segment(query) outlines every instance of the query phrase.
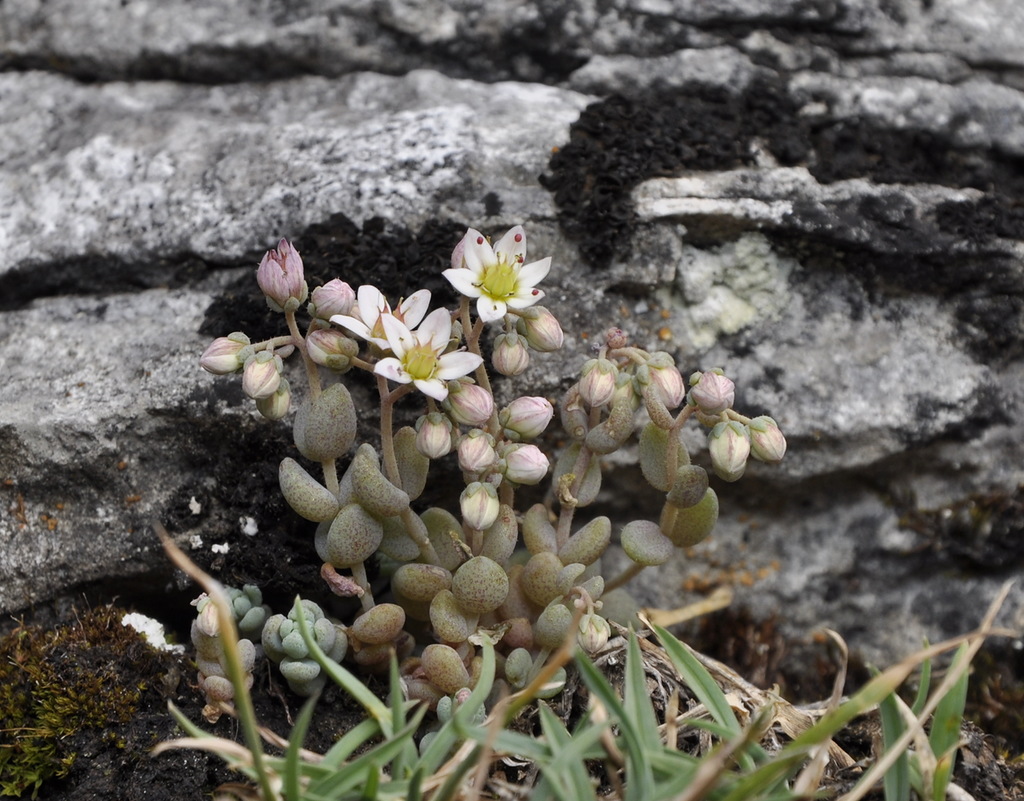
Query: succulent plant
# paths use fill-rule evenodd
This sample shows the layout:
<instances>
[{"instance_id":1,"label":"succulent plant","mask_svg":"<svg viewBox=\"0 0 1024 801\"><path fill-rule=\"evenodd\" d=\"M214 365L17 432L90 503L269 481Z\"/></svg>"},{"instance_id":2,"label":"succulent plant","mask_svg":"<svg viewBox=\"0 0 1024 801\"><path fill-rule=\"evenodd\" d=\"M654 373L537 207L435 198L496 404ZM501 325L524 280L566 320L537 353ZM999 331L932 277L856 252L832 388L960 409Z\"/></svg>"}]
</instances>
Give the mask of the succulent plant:
<instances>
[{"instance_id":1,"label":"succulent plant","mask_svg":"<svg viewBox=\"0 0 1024 801\"><path fill-rule=\"evenodd\" d=\"M472 228L455 247L445 277L463 297L458 310L430 309L431 293L420 289L393 307L378 288L332 280L310 294L308 330L303 335L296 316L307 295L299 252L285 240L261 262L257 278L270 307L283 313L290 333L257 343L240 331L214 340L199 363L214 375L242 374L243 389L270 420L287 415L292 395L282 360L293 350L303 358L309 388L294 414L293 433L298 456L281 460L278 476L283 497L298 515L318 525L312 540L330 593L358 598L361 608L348 624L329 618L318 604L304 600L287 615L269 616L247 587L235 599L243 626L259 622L263 634L253 634L296 692L309 695L325 680L297 628L296 609L303 609L319 646L332 658L371 672L385 667L392 652L399 654L407 693L448 714L456 694L473 686L479 671L479 638L485 631L499 640L499 671L511 688L521 688L538 675L548 654L572 638L591 654L603 648L610 632L607 617L629 618L635 608L621 586L645 568L661 565L711 535L718 517L718 498L710 480L736 481L751 458L773 464L785 454L785 439L772 417L748 418L734 410L735 384L719 369L694 372L687 386L671 354L636 347L622 328L609 327L556 407L568 443L552 459L541 436L557 411L548 399L524 394L497 410L487 368L513 378L525 372L534 355L559 348L565 336L553 313L539 304L551 260L526 261L526 232L517 225L494 243ZM636 438L640 473L663 498L660 514L618 525L606 516L583 514L605 490L601 459L620 450ZM356 442L358 414L343 378L354 369L372 373L379 392L380 445ZM443 458L457 463L465 483L456 508L428 507L420 500L429 483L432 464ZM222 694L215 641L202 631L202 611L195 638L203 680L212 699ZM693 464L681 432L691 418L708 429L708 452ZM617 576L605 576L601 560L616 537L633 566ZM551 486L543 501L521 510L516 504L519 488L548 478ZM415 426L395 427L395 405L419 399ZM371 559L380 563L381 581L371 584L366 566ZM501 325L487 355L483 330L489 325Z\"/></svg>"}]
</instances>

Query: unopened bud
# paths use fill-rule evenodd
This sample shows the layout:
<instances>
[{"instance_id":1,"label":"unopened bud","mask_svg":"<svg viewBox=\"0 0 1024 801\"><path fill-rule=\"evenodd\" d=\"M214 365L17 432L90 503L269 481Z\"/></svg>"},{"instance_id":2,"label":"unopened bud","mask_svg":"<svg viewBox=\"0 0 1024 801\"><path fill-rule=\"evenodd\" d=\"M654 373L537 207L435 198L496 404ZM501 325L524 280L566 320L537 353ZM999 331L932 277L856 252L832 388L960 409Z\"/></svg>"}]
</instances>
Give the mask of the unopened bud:
<instances>
[{"instance_id":1,"label":"unopened bud","mask_svg":"<svg viewBox=\"0 0 1024 801\"><path fill-rule=\"evenodd\" d=\"M648 368L650 380L657 390L666 408L675 409L683 402L686 392L684 381L671 355L663 351L659 351L652 354L646 366Z\"/></svg>"},{"instance_id":2,"label":"unopened bud","mask_svg":"<svg viewBox=\"0 0 1024 801\"><path fill-rule=\"evenodd\" d=\"M458 457L460 468L468 473L478 475L489 469L497 459L497 454L494 448L494 438L480 429L473 429L463 436L458 445Z\"/></svg>"},{"instance_id":3,"label":"unopened bud","mask_svg":"<svg viewBox=\"0 0 1024 801\"><path fill-rule=\"evenodd\" d=\"M339 331L334 329L319 329L310 332L306 339L307 352L313 362L338 372L343 372L351 366L352 360L358 353L359 347L356 342Z\"/></svg>"},{"instance_id":4,"label":"unopened bud","mask_svg":"<svg viewBox=\"0 0 1024 801\"><path fill-rule=\"evenodd\" d=\"M328 320L335 315L348 315L352 311L356 298L355 292L348 283L336 278L314 289L311 294L311 302L309 309L311 315L324 320Z\"/></svg>"},{"instance_id":5,"label":"unopened bud","mask_svg":"<svg viewBox=\"0 0 1024 801\"><path fill-rule=\"evenodd\" d=\"M635 411L639 406L640 402L640 398L637 393L636 382L633 375L621 370L616 380L616 388L610 403L613 406L621 401L628 401L631 408Z\"/></svg>"},{"instance_id":6,"label":"unopened bud","mask_svg":"<svg viewBox=\"0 0 1024 801\"><path fill-rule=\"evenodd\" d=\"M270 420L279 420L284 418L290 407L290 400L291 396L289 382L282 377L277 388L273 394L268 397L256 398L256 407L262 416Z\"/></svg>"},{"instance_id":7,"label":"unopened bud","mask_svg":"<svg viewBox=\"0 0 1024 801\"><path fill-rule=\"evenodd\" d=\"M770 416L760 416L752 420L748 425L751 445L751 455L758 460L771 463L777 463L783 458L787 447L786 439L777 424Z\"/></svg>"},{"instance_id":8,"label":"unopened bud","mask_svg":"<svg viewBox=\"0 0 1024 801\"><path fill-rule=\"evenodd\" d=\"M549 461L545 455L537 446L530 444L515 444L506 449L503 455L505 464L504 475L506 479L517 484L534 485L540 482L546 475L550 467Z\"/></svg>"},{"instance_id":9,"label":"unopened bud","mask_svg":"<svg viewBox=\"0 0 1024 801\"><path fill-rule=\"evenodd\" d=\"M452 424L446 416L438 412L432 412L419 418L416 423L416 447L419 452L431 459L438 459L448 454L452 447Z\"/></svg>"},{"instance_id":10,"label":"unopened bud","mask_svg":"<svg viewBox=\"0 0 1024 801\"><path fill-rule=\"evenodd\" d=\"M251 342L244 333L235 332L226 337L218 337L206 349L200 359L200 366L206 371L216 375L227 375L242 369L243 363L239 358L239 352Z\"/></svg>"},{"instance_id":11,"label":"unopened bud","mask_svg":"<svg viewBox=\"0 0 1024 801\"><path fill-rule=\"evenodd\" d=\"M219 634L220 628L218 612L216 604L208 596L200 598L197 604L197 628L203 633L210 637L215 637Z\"/></svg>"},{"instance_id":12,"label":"unopened bud","mask_svg":"<svg viewBox=\"0 0 1024 801\"><path fill-rule=\"evenodd\" d=\"M499 413L499 422L507 436L511 439L520 441L533 439L543 433L553 416L553 405L543 397L532 397L524 396L514 400Z\"/></svg>"},{"instance_id":13,"label":"unopened bud","mask_svg":"<svg viewBox=\"0 0 1024 801\"><path fill-rule=\"evenodd\" d=\"M516 333L503 333L496 338L492 355L492 364L497 372L507 376L516 376L525 371L529 364L530 356L526 338Z\"/></svg>"},{"instance_id":14,"label":"unopened bud","mask_svg":"<svg viewBox=\"0 0 1024 801\"><path fill-rule=\"evenodd\" d=\"M485 389L479 385L462 381L454 381L448 383L449 393L443 404L451 417L456 423L476 427L484 426L489 420L494 411L494 401L492 395Z\"/></svg>"},{"instance_id":15,"label":"unopened bud","mask_svg":"<svg viewBox=\"0 0 1024 801\"><path fill-rule=\"evenodd\" d=\"M579 385L580 396L592 408L603 406L611 400L617 387L618 369L614 363L606 359L590 359L584 364Z\"/></svg>"},{"instance_id":16,"label":"unopened bud","mask_svg":"<svg viewBox=\"0 0 1024 801\"><path fill-rule=\"evenodd\" d=\"M610 625L600 614L586 613L581 617L578 626L577 642L589 656L599 652L607 643L611 634Z\"/></svg>"},{"instance_id":17,"label":"unopened bud","mask_svg":"<svg viewBox=\"0 0 1024 801\"><path fill-rule=\"evenodd\" d=\"M735 421L717 423L709 434L708 445L714 472L723 480L731 482L736 481L743 475L751 449L750 435L745 425Z\"/></svg>"},{"instance_id":18,"label":"unopened bud","mask_svg":"<svg viewBox=\"0 0 1024 801\"><path fill-rule=\"evenodd\" d=\"M691 402L698 407L701 412L710 415L716 415L732 407L735 399L735 384L718 370L694 373L691 377L689 397Z\"/></svg>"},{"instance_id":19,"label":"unopened bud","mask_svg":"<svg viewBox=\"0 0 1024 801\"><path fill-rule=\"evenodd\" d=\"M548 309L538 306L534 306L522 311L517 324L517 331L525 337L530 347L539 352L551 352L560 349L564 340L564 334L558 321Z\"/></svg>"},{"instance_id":20,"label":"unopened bud","mask_svg":"<svg viewBox=\"0 0 1024 801\"><path fill-rule=\"evenodd\" d=\"M460 508L464 523L471 529L484 530L490 527L496 520L500 510L500 505L495 487L489 483L477 482L471 482L460 496Z\"/></svg>"},{"instance_id":21,"label":"unopened bud","mask_svg":"<svg viewBox=\"0 0 1024 801\"><path fill-rule=\"evenodd\" d=\"M260 351L247 361L243 371L242 386L243 392L251 398L257 399L269 397L275 393L281 381L281 371L283 367L280 357L269 351Z\"/></svg>"},{"instance_id":22,"label":"unopened bud","mask_svg":"<svg viewBox=\"0 0 1024 801\"><path fill-rule=\"evenodd\" d=\"M303 263L298 253L286 239L282 239L276 250L268 251L262 259L257 271L257 281L261 290L267 298L268 304L275 311L295 311L308 295L308 289L304 279Z\"/></svg>"},{"instance_id":23,"label":"unopened bud","mask_svg":"<svg viewBox=\"0 0 1024 801\"><path fill-rule=\"evenodd\" d=\"M604 333L605 345L610 349L616 349L626 347L629 342L629 336L624 330L618 327L610 327Z\"/></svg>"}]
</instances>

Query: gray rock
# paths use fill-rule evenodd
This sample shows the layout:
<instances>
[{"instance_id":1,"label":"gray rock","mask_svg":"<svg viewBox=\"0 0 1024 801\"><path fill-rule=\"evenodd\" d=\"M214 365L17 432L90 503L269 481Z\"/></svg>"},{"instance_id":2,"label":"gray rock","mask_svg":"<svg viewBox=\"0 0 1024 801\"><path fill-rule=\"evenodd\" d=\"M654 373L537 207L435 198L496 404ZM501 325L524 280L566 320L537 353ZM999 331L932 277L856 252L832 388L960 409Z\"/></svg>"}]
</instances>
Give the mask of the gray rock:
<instances>
[{"instance_id":1,"label":"gray rock","mask_svg":"<svg viewBox=\"0 0 1024 801\"><path fill-rule=\"evenodd\" d=\"M793 637L829 625L878 663L974 626L1001 582L1024 566L1018 485L1024 484L1021 409L1024 314L1021 51L1024 17L1013 0L918 2L664 2L657 0L547 4L417 1L305 3L132 4L18 1L0 4L0 354L6 389L0 413L0 573L0 610L6 614L94 587L154 602L174 580L150 527L160 521L203 562L228 577L259 569L281 594L317 583L315 554L262 552L272 533L297 538L302 531L274 493L277 462L291 449L288 427L259 421L234 379L214 379L196 368L208 340L242 327L264 337L268 319L250 280L260 254L282 235L296 239L317 279L391 280L396 296L425 281L447 302L437 271L465 225L494 234L525 222L532 255L555 257L545 290L568 335L563 353L535 359L524 379L531 393L559 394L605 327L622 324L642 347L671 349L684 371L721 365L737 381L739 410L774 415L787 434L791 450L780 467L754 465L737 485L719 485L724 515L714 538L639 583L643 602L669 608L691 599L682 588L725 583L758 615L777 613ZM618 521L655 514L660 500L638 480L629 449L613 458L600 508ZM1024 596L1015 589L1002 620L1024 625ZM354 380L356 402L369 420L373 395ZM706 463L702 430L687 433L696 461Z\"/></svg>"}]
</instances>

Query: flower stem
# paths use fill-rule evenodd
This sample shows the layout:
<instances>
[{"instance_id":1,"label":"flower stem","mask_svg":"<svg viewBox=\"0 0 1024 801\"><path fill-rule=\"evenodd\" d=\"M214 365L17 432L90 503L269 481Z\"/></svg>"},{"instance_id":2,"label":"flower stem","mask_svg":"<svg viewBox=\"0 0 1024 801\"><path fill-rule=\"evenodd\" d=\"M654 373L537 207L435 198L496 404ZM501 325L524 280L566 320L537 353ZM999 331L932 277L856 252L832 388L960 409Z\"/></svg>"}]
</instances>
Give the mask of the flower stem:
<instances>
[{"instance_id":1,"label":"flower stem","mask_svg":"<svg viewBox=\"0 0 1024 801\"><path fill-rule=\"evenodd\" d=\"M364 592L360 597L360 602L364 612L372 609L375 605L372 590L369 583L364 563L360 562L351 567L353 579Z\"/></svg>"},{"instance_id":2,"label":"flower stem","mask_svg":"<svg viewBox=\"0 0 1024 801\"><path fill-rule=\"evenodd\" d=\"M294 312L286 312L285 317L291 336L291 342L299 352L302 358L311 392L311 396L314 400L320 395L322 388L317 366L309 356L304 338L299 330Z\"/></svg>"},{"instance_id":3,"label":"flower stem","mask_svg":"<svg viewBox=\"0 0 1024 801\"><path fill-rule=\"evenodd\" d=\"M380 399L380 418L382 459L387 478L396 486L400 486L400 477L394 447L393 416L394 394L389 391L386 378L377 374L377 386Z\"/></svg>"}]
</instances>

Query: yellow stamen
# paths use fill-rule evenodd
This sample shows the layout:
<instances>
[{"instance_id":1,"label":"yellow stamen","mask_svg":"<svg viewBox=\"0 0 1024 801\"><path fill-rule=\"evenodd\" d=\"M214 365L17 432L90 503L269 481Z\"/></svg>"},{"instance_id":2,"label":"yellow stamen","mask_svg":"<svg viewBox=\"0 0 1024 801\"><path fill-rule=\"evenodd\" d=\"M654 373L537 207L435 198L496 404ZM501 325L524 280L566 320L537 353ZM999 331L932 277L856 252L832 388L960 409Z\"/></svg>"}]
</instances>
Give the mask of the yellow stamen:
<instances>
[{"instance_id":1,"label":"yellow stamen","mask_svg":"<svg viewBox=\"0 0 1024 801\"><path fill-rule=\"evenodd\" d=\"M514 295L518 286L518 270L502 259L495 264L485 267L480 285L486 295L494 299L504 299Z\"/></svg>"},{"instance_id":2,"label":"yellow stamen","mask_svg":"<svg viewBox=\"0 0 1024 801\"><path fill-rule=\"evenodd\" d=\"M404 356L403 365L405 370L413 380L430 380L436 371L438 362L436 354L429 345L418 345L409 349Z\"/></svg>"}]
</instances>

